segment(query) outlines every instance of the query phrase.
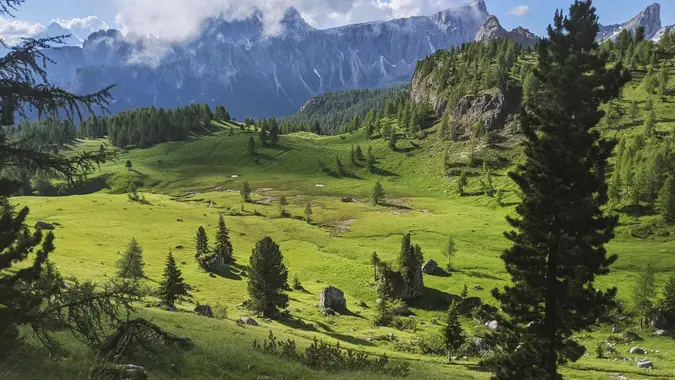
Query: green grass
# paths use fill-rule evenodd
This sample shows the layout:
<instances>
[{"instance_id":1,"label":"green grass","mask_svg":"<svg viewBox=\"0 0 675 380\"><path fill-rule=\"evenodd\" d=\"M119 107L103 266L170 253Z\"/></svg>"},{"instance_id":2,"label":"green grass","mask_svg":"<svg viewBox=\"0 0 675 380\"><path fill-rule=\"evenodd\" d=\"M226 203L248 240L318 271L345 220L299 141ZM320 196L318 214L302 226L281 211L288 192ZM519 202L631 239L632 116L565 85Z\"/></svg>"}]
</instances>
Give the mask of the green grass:
<instances>
[{"instance_id":1,"label":"green grass","mask_svg":"<svg viewBox=\"0 0 675 380\"><path fill-rule=\"evenodd\" d=\"M470 295L495 304L488 291L509 282L499 255L509 245L502 234L509 229L504 217L514 212L512 207L499 207L493 198L480 195L465 197L456 196L456 179L444 176L441 158L447 146L452 160L460 162L467 156L468 142L441 142L433 135L412 145L408 140L399 141L396 153L391 151L383 139L367 140L363 133L325 138L303 132L282 136L279 147L258 149L258 162L248 153L247 144L251 131L236 131L229 137L229 124L222 132L181 143L162 144L146 150L118 152L118 161L104 164L94 177L105 178L110 187L88 195L60 197L21 197L13 199L14 204L31 207L30 221L58 222L56 248L52 258L64 275L103 281L114 274L114 264L132 236L143 246L148 286L157 286L168 250L172 249L187 282L194 287L194 302L228 305L228 321L209 320L190 314L191 304L182 304L179 314L141 308L139 312L175 333L192 337L198 348L182 357L143 358L153 379L178 377L167 368L176 363L182 379L257 379L264 375L280 379L347 378L379 379L385 377L369 374L322 375L294 363L259 354L250 347L253 340L264 338L270 329L280 336L291 336L304 346L314 337L356 349L411 362L412 379L488 379L489 374L475 371L475 361L447 365L442 357L413 355L394 350L394 344L366 339L393 333L403 342L441 330L429 321L444 317L443 310L434 310L436 296L443 294L459 294L466 283ZM450 277L425 276L426 296L412 304L418 322L427 322L414 333L372 326L376 298L369 258L374 250L384 261L396 258L402 235L411 231L413 243L422 245L424 256L445 264L442 250L450 234L459 248L455 263L459 270ZM298 322L263 322L261 327L238 328L232 321L249 313L236 305L247 299L245 278L238 276L257 240L269 235L280 245L292 277L297 275L308 292L291 292L290 312L294 319L315 325L314 329L301 329ZM622 214L616 238L607 249L620 256L610 275L597 281L596 287L618 287L620 300L628 302L631 286L641 265L648 260L655 264L659 287L675 269L675 242L671 237L640 240L630 236L633 220ZM581 361L563 369L567 377L575 379L606 379L617 371L630 378L666 379L675 377L675 340L652 338L646 330L641 333L647 339L639 345L661 353L646 355L655 360L656 369L648 372L635 368L635 361L594 359L595 344L611 335L608 326L597 331L578 335L590 351ZM85 379L92 354L64 335L72 356L46 359L39 350L0 367L1 379ZM219 214L224 213L238 262L229 277L210 278L194 262L193 237L200 224L214 237ZM320 291L330 284L344 290L352 315L323 318L318 307ZM672 129L675 118L674 97L653 97L659 120L658 129L665 134ZM350 148L359 143L365 153L371 144L381 172L375 175L350 162ZM295 217L302 216L306 202L313 202L313 225L292 218L278 219L277 199L283 194L289 199L288 211ZM520 158L516 139L510 139L498 151L479 148L478 156L496 157L512 163ZM505 167L495 167L495 186L506 190L506 203L517 201ZM371 206L367 197L376 179L382 181L390 206ZM320 172L319 158L332 170L337 154L353 176L340 178ZM130 202L125 193L131 180L138 183L150 205ZM253 186L255 204L243 204L237 191L245 179ZM625 91L625 108L634 99L642 102L647 96L630 84ZM71 151L96 150L103 140L78 142ZM603 130L606 135L637 133L638 124L619 130ZM468 193L479 193L479 176L471 177ZM256 212L262 216L231 216L231 211L244 207L246 215ZM463 323L469 332L482 328L467 318ZM620 356L630 357L627 346L618 348ZM342 196L356 197L356 203L340 202ZM123 167L126 160L132 161L133 172ZM486 290L472 291L473 285L480 285ZM650 221L656 217L646 216L639 221ZM363 300L370 308L357 306Z\"/></svg>"}]
</instances>

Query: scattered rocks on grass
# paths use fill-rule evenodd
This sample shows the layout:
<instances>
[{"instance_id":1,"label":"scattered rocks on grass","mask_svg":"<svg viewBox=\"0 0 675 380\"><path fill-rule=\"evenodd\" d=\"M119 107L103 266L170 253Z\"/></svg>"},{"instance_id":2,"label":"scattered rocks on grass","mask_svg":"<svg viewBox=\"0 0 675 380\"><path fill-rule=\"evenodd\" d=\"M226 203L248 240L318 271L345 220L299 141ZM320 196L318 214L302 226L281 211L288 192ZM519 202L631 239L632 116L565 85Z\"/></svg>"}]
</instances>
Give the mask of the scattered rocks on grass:
<instances>
[{"instance_id":1,"label":"scattered rocks on grass","mask_svg":"<svg viewBox=\"0 0 675 380\"><path fill-rule=\"evenodd\" d=\"M320 307L323 309L331 309L341 311L346 311L346 300L343 291L333 286L329 286L323 290L320 295Z\"/></svg>"},{"instance_id":2,"label":"scattered rocks on grass","mask_svg":"<svg viewBox=\"0 0 675 380\"><path fill-rule=\"evenodd\" d=\"M209 273L209 276L212 278L216 278L217 276L213 273Z\"/></svg>"},{"instance_id":3,"label":"scattered rocks on grass","mask_svg":"<svg viewBox=\"0 0 675 380\"><path fill-rule=\"evenodd\" d=\"M46 230L54 230L55 228L56 227L52 224L45 222L41 221L37 221L35 225L36 230L37 229Z\"/></svg>"},{"instance_id":4,"label":"scattered rocks on grass","mask_svg":"<svg viewBox=\"0 0 675 380\"><path fill-rule=\"evenodd\" d=\"M485 290L479 285L474 285L472 289L476 291L480 291Z\"/></svg>"},{"instance_id":5,"label":"scattered rocks on grass","mask_svg":"<svg viewBox=\"0 0 675 380\"><path fill-rule=\"evenodd\" d=\"M249 317L244 317L240 318L240 320L243 324L251 326L257 326L259 325L257 321L253 318Z\"/></svg>"},{"instance_id":6,"label":"scattered rocks on grass","mask_svg":"<svg viewBox=\"0 0 675 380\"><path fill-rule=\"evenodd\" d=\"M409 308L405 305L402 305L397 307L392 310L392 313L397 316L410 316L413 314Z\"/></svg>"},{"instance_id":7,"label":"scattered rocks on grass","mask_svg":"<svg viewBox=\"0 0 675 380\"><path fill-rule=\"evenodd\" d=\"M351 197L343 197L342 199L341 197L341 202L346 203L351 203L355 202L355 199Z\"/></svg>"},{"instance_id":8,"label":"scattered rocks on grass","mask_svg":"<svg viewBox=\"0 0 675 380\"><path fill-rule=\"evenodd\" d=\"M645 349L637 346L636 347L632 347L629 352L630 354L635 355L644 355L645 353Z\"/></svg>"},{"instance_id":9,"label":"scattered rocks on grass","mask_svg":"<svg viewBox=\"0 0 675 380\"><path fill-rule=\"evenodd\" d=\"M423 265L422 270L425 274L429 274L430 275L435 273L438 268L438 265L436 261L432 259L430 259Z\"/></svg>"}]
</instances>

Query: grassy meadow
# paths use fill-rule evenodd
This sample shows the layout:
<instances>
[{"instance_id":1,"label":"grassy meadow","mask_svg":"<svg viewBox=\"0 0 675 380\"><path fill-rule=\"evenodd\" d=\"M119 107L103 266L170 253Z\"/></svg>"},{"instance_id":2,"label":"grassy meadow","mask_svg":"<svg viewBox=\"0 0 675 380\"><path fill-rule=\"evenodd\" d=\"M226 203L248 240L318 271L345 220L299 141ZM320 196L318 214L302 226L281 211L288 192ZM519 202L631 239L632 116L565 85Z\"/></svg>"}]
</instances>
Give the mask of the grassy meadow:
<instances>
[{"instance_id":1,"label":"grassy meadow","mask_svg":"<svg viewBox=\"0 0 675 380\"><path fill-rule=\"evenodd\" d=\"M170 313L139 305L138 313L173 332L194 339L198 347L182 356L147 357L139 362L147 367L151 379L187 378L192 379L385 379L380 374L321 374L291 362L260 354L251 348L252 340L265 338L270 331L306 346L314 337L349 348L410 362L412 379L487 379L490 375L476 368L476 361L448 363L443 357L412 354L396 349L398 344L439 333L442 327L430 324L434 318L444 321L447 295L458 295L466 284L470 294L496 306L489 290L509 283L499 254L509 245L502 233L509 229L504 217L513 213L516 196L506 173L519 158L518 139L508 135L499 149L489 150L479 144L477 154L494 162L495 187L505 190L505 208L480 193L479 168L470 180L467 197L457 196L456 178L444 176L442 157L447 146L454 161L466 160L468 142L441 142L431 129L429 138L413 142L401 140L393 152L382 138L367 140L362 131L349 135L322 137L304 132L281 136L279 148L258 148L258 162L247 152L250 130L243 131L236 125L221 125L222 131L180 143L164 143L149 149L118 152L117 161L106 163L91 177L89 194L54 197L14 197L14 205L31 207L30 221L59 222L56 232L56 250L51 257L63 275L102 281L115 275L115 263L131 238L136 238L143 249L148 287L157 287L167 254L171 249L188 284L193 287L191 303L180 303L180 312ZM413 243L422 247L425 258L447 263L442 252L450 235L459 247L454 263L457 269L451 276L424 276L426 295L410 304L418 323L415 332L373 327L377 294L373 284L372 252L391 262L398 254L401 237L410 231ZM271 236L281 247L291 278L297 276L307 292L290 291L290 322L261 322L261 327L237 327L233 321L250 313L238 305L247 299L245 270L252 248L263 236ZM582 360L563 369L569 379L612 379L618 372L631 379L675 379L675 340L652 337L647 329L639 333L646 341L615 347L619 353L607 359L595 359L595 346L612 335L610 326L578 335L589 351ZM656 266L658 288L675 269L675 241L672 236L638 240L630 235L633 218L622 214L617 236L607 249L620 257L609 276L597 280L597 287L619 287L619 298L628 305L631 287L641 266L648 260ZM84 379L95 357L65 334L62 338L71 354L65 357L46 357L39 349L17 361L0 366L1 379ZM230 232L236 263L226 276L213 278L198 267L194 259L193 236L200 225L213 237L221 213ZM320 291L330 284L344 290L350 314L324 318L318 306ZM653 97L658 116L657 130L666 135L675 127L674 97ZM376 174L368 173L361 163L351 163L350 150L358 143L366 154L369 145L378 160ZM191 312L196 302L227 306L229 318L222 320L200 318ZM655 364L654 370L637 370L630 346L646 347ZM631 101L646 102L637 77L624 93L623 106L628 109ZM373 206L367 198L376 180L380 180L387 194L385 205ZM641 120L619 130L607 129L602 132L610 137L638 133ZM73 152L98 149L106 140L80 141L69 148ZM243 203L238 191L245 180L253 187L253 203ZM130 202L127 193L133 181L149 203ZM278 198L286 195L291 218L279 218ZM337 155L350 174L341 178L334 173ZM312 224L302 220L306 203L313 204ZM468 318L463 322L468 333L484 328ZM393 332L398 342L377 339ZM323 173L319 165L320 159L331 172ZM643 216L636 222L647 221L656 216ZM132 171L125 168L125 161L132 161ZM342 197L354 198L353 202L343 202ZM472 290L478 284L485 290ZM176 363L177 372L169 368Z\"/></svg>"}]
</instances>

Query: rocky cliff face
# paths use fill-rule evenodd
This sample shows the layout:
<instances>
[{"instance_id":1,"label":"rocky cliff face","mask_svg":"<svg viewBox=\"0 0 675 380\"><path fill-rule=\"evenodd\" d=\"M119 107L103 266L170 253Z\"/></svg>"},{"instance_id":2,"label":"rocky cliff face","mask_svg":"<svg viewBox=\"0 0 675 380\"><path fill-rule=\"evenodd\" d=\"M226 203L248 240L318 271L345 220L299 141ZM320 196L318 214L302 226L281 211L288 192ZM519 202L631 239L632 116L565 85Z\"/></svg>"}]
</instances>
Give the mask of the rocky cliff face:
<instances>
[{"instance_id":1,"label":"rocky cliff face","mask_svg":"<svg viewBox=\"0 0 675 380\"><path fill-rule=\"evenodd\" d=\"M271 37L263 33L262 15L256 14L247 20L231 22L218 18L209 19L203 26L200 36L184 44L170 44L159 40L129 38L113 30L97 32L84 41L81 51L66 55L54 52L58 65L50 70L51 77L58 83L69 83L72 90L79 92L93 91L109 84L118 84L113 93L115 100L112 111L144 106L171 107L196 102L226 105L236 117L268 117L293 113L312 96L327 92L346 89L384 87L409 81L417 61L433 52L473 40L488 14L484 0L478 0L472 4L446 10L430 16L353 25L319 31L306 23L297 11L290 9L282 22L283 31L280 35Z\"/></svg>"},{"instance_id":2,"label":"rocky cliff face","mask_svg":"<svg viewBox=\"0 0 675 380\"><path fill-rule=\"evenodd\" d=\"M609 39L615 39L622 30L626 29L634 33L640 27L644 27L647 40L648 39L652 39L662 28L660 13L661 8L660 4L656 3L648 7L628 22L622 24L608 25L607 26L601 25L598 37L598 41L605 41Z\"/></svg>"},{"instance_id":3,"label":"rocky cliff face","mask_svg":"<svg viewBox=\"0 0 675 380\"><path fill-rule=\"evenodd\" d=\"M491 14L485 21L474 38L476 42L486 42L490 40L503 39L511 39L524 46L529 46L533 47L538 41L538 37L525 28L520 27L516 28L509 32L502 27L497 17Z\"/></svg>"}]
</instances>

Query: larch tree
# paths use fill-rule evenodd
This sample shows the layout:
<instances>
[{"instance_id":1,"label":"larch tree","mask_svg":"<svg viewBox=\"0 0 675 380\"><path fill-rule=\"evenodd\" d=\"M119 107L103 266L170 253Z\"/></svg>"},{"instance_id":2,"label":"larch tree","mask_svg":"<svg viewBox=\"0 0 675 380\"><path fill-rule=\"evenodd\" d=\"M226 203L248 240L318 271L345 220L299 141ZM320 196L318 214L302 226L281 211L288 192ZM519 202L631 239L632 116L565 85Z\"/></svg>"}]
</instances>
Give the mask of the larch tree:
<instances>
[{"instance_id":1,"label":"larch tree","mask_svg":"<svg viewBox=\"0 0 675 380\"><path fill-rule=\"evenodd\" d=\"M457 249L455 242L452 236L449 236L448 239L446 247L443 252L446 257L447 257L447 261L446 270L450 272L454 270L455 269L453 263L455 255L456 255Z\"/></svg>"},{"instance_id":2,"label":"larch tree","mask_svg":"<svg viewBox=\"0 0 675 380\"><path fill-rule=\"evenodd\" d=\"M663 185L659 192L658 200L657 205L660 212L663 218L666 223L675 223L675 174L671 174L666 180Z\"/></svg>"},{"instance_id":3,"label":"larch tree","mask_svg":"<svg viewBox=\"0 0 675 380\"><path fill-rule=\"evenodd\" d=\"M162 279L160 283L159 293L159 297L167 306L174 307L177 300L188 295L187 287L182 276L181 270L177 267L176 262L171 251L169 251Z\"/></svg>"},{"instance_id":4,"label":"larch tree","mask_svg":"<svg viewBox=\"0 0 675 380\"><path fill-rule=\"evenodd\" d=\"M642 268L638 274L638 277L633 285L631 297L634 310L638 313L640 329L642 327L653 307L653 300L656 295L655 278L654 268L651 263L647 263Z\"/></svg>"},{"instance_id":5,"label":"larch tree","mask_svg":"<svg viewBox=\"0 0 675 380\"><path fill-rule=\"evenodd\" d=\"M218 230L216 236L216 241L214 249L214 254L221 256L226 262L233 262L233 248L232 244L230 240L229 233L225 224L224 219L222 213L219 218L218 226Z\"/></svg>"},{"instance_id":6,"label":"larch tree","mask_svg":"<svg viewBox=\"0 0 675 380\"><path fill-rule=\"evenodd\" d=\"M279 314L279 308L285 308L288 304L288 296L283 291L287 287L288 273L287 269L283 263L283 257L279 247L270 237L266 237L257 243L250 258L249 267L248 293L250 298L249 307L252 311L259 313L270 318L276 318Z\"/></svg>"},{"instance_id":7,"label":"larch tree","mask_svg":"<svg viewBox=\"0 0 675 380\"><path fill-rule=\"evenodd\" d=\"M248 181L244 181L242 184L240 191L240 194L244 202L250 202L251 200L250 196L251 194L251 190Z\"/></svg>"},{"instance_id":8,"label":"larch tree","mask_svg":"<svg viewBox=\"0 0 675 380\"><path fill-rule=\"evenodd\" d=\"M131 239L122 257L117 261L117 276L123 278L127 278L140 279L144 277L144 273L143 269L144 265L143 258L143 253L142 249L134 237Z\"/></svg>"},{"instance_id":9,"label":"larch tree","mask_svg":"<svg viewBox=\"0 0 675 380\"><path fill-rule=\"evenodd\" d=\"M595 128L605 115L599 106L617 96L629 77L620 64L611 68L607 68L607 57L597 52L598 17L591 1L574 1L567 17L557 10L553 25L548 27L548 38L538 43L538 67L533 71L542 84L536 102L528 101L523 108L521 125L525 139L525 161L510 176L520 188L521 202L516 208L517 218L506 218L515 230L505 234L514 245L501 255L512 283L492 292L506 314L501 331L493 333L492 338L498 341L502 350L484 362L492 368L494 379L533 379L560 380L559 365L580 359L586 350L572 336L577 332L589 328L615 304L616 289L597 290L594 282L597 276L607 275L617 256L608 256L605 246L613 237L618 218L604 214L603 207L607 202L606 166L615 144L600 138Z\"/></svg>"}]
</instances>

